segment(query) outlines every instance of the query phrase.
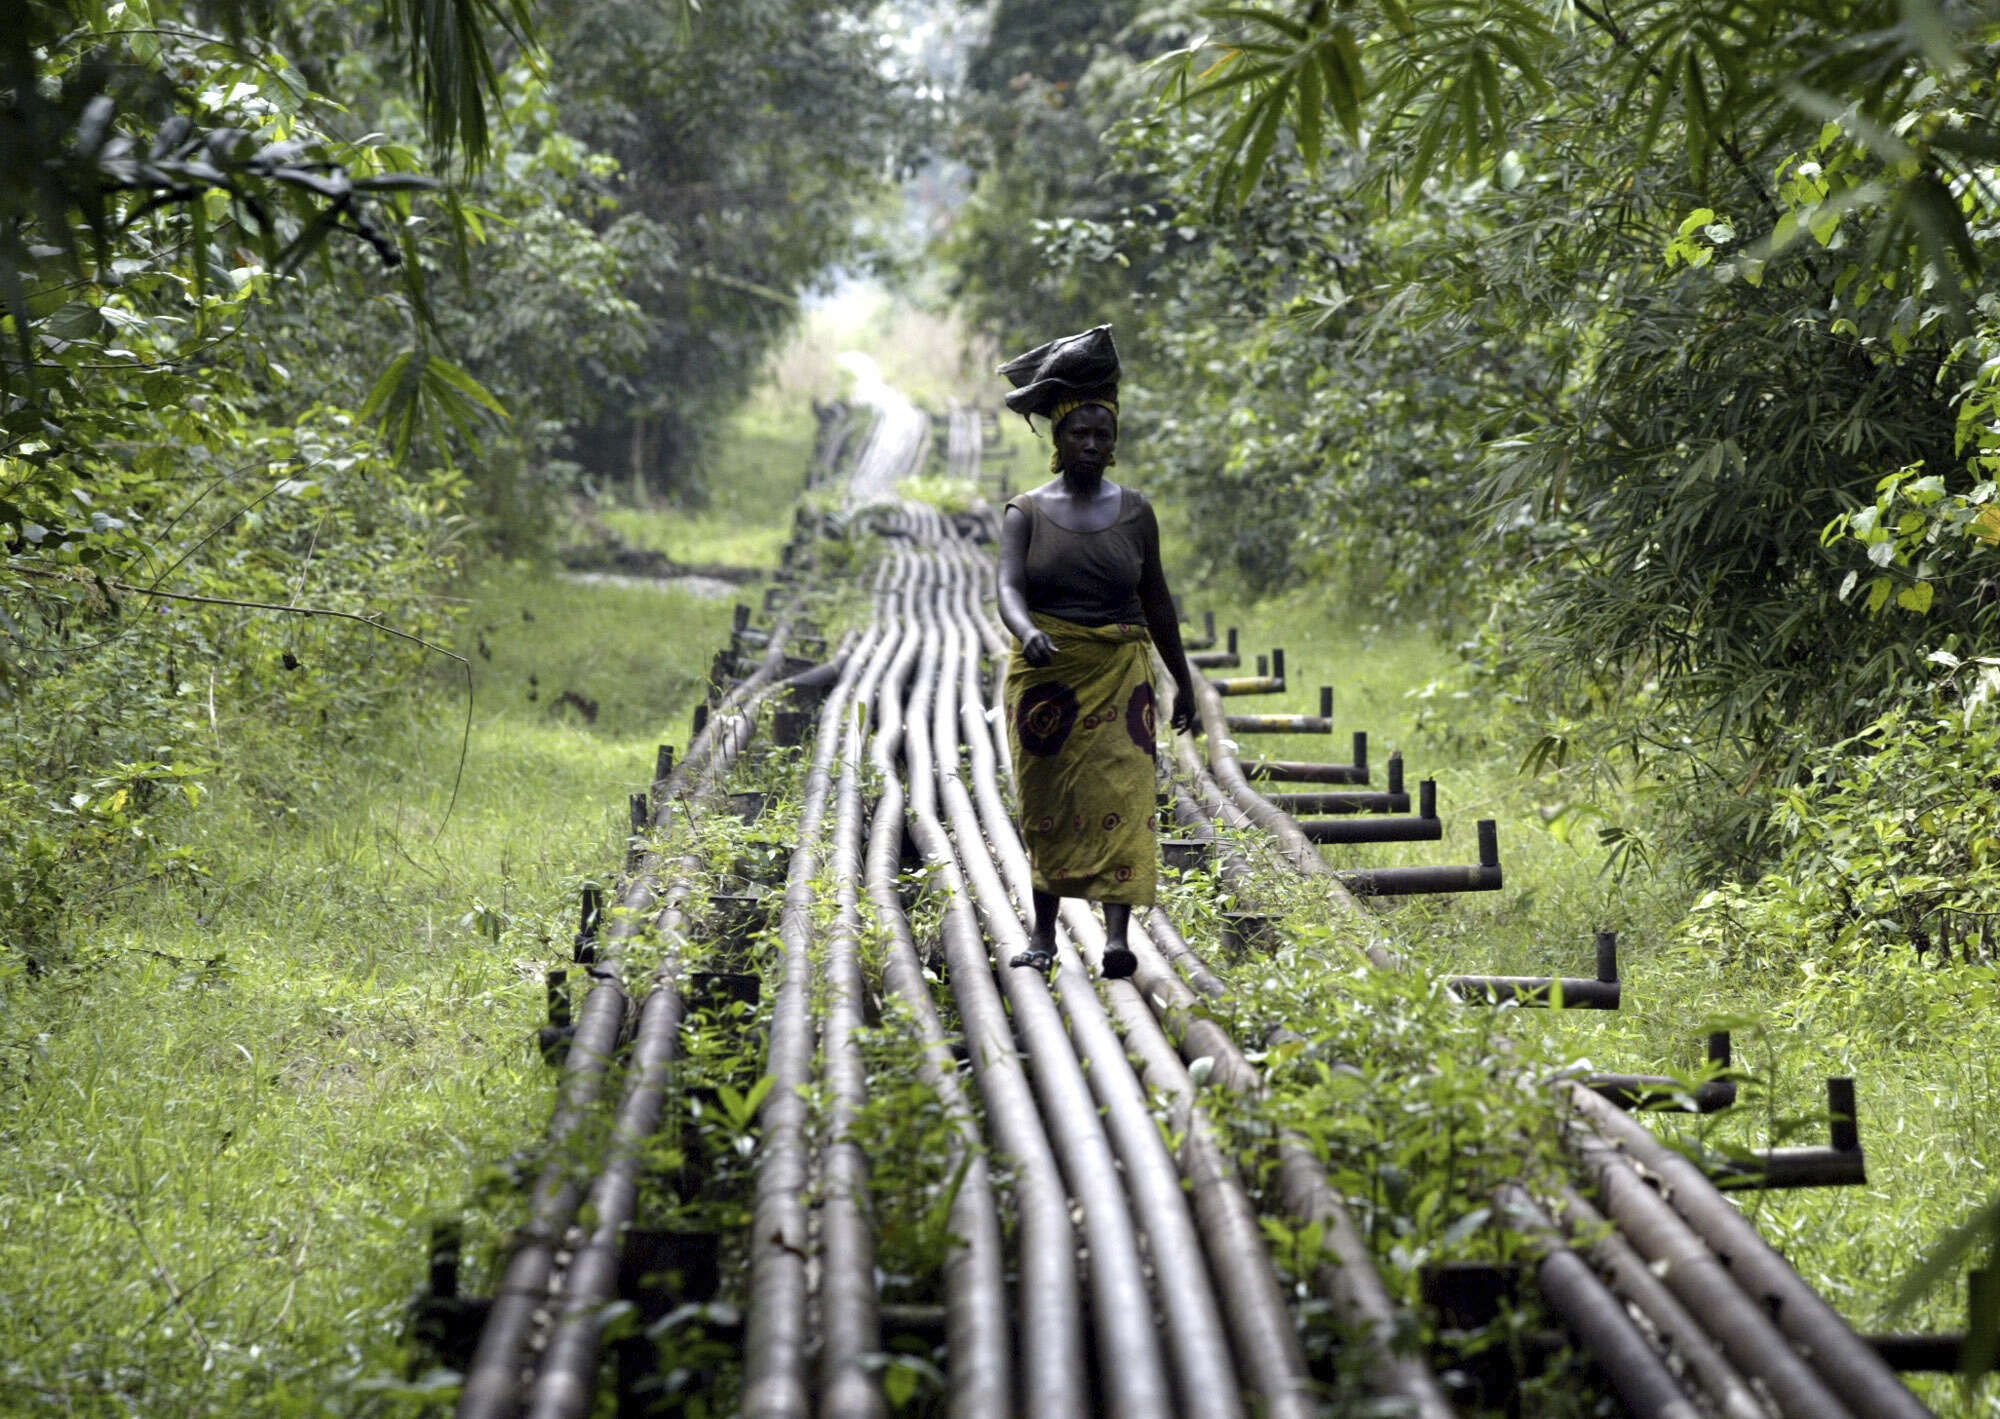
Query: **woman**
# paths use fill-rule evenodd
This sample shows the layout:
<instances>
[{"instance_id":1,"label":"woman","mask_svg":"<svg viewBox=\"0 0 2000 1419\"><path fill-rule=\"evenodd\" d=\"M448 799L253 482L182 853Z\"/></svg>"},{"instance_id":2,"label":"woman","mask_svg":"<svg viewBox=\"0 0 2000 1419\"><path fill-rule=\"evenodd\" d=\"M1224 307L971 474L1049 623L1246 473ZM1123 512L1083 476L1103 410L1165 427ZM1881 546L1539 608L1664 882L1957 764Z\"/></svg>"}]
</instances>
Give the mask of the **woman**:
<instances>
[{"instance_id":1,"label":"woman","mask_svg":"<svg viewBox=\"0 0 2000 1419\"><path fill-rule=\"evenodd\" d=\"M1131 909L1154 901L1158 856L1155 834L1155 723L1150 651L1157 648L1176 685L1172 727L1186 731L1196 722L1192 681L1160 556L1157 520L1144 496L1107 478L1117 438L1117 359L1107 325L1039 348L1001 368L1018 387L1006 399L1011 410L1051 420L1053 480L1010 501L1002 519L998 600L1001 618L1019 642L1009 668L1006 697L1023 836L1033 871L1034 919L1029 950L1015 956L1011 965L1046 970L1054 963L1056 914L1062 896L1102 902L1108 941L1103 974L1128 978L1137 966L1127 941Z\"/></svg>"}]
</instances>

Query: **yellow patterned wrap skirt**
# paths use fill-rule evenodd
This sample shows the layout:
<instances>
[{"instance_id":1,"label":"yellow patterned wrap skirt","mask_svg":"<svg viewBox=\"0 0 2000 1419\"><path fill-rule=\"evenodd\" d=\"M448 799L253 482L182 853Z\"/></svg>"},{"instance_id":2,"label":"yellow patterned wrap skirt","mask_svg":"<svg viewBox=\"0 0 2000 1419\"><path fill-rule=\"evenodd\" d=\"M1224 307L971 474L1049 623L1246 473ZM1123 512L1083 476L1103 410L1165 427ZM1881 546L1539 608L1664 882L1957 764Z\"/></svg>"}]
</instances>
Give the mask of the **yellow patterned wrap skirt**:
<instances>
[{"instance_id":1,"label":"yellow patterned wrap skirt","mask_svg":"<svg viewBox=\"0 0 2000 1419\"><path fill-rule=\"evenodd\" d=\"M1030 666L1016 647L1006 682L1006 712L1020 807L1020 826L1038 890L1062 896L1142 906L1154 903L1158 860L1155 785L1156 721L1149 634L1144 626L1121 623L1093 628L1035 612L1032 622L1053 639L1057 654L1048 666Z\"/></svg>"}]
</instances>

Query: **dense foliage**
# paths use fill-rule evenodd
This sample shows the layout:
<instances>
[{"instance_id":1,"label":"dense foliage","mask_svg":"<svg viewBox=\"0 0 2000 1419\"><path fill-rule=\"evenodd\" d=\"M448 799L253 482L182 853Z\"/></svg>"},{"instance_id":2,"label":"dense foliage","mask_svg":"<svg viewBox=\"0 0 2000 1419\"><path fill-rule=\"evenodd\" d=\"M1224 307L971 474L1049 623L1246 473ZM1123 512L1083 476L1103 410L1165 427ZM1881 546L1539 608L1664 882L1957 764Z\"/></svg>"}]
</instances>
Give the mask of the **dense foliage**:
<instances>
[{"instance_id":1,"label":"dense foliage","mask_svg":"<svg viewBox=\"0 0 2000 1419\"><path fill-rule=\"evenodd\" d=\"M1809 747L1851 734L1922 674L1923 654L1988 637L1994 606L1970 531L1992 494L1994 306L1974 277L1994 253L1995 31L1990 7L1792 3L1533 6L1383 3L1204 9L1174 4L1100 19L1090 63L1058 109L1100 157L1069 181L1026 185L998 159L984 172L958 252L963 282L987 320L1018 342L1049 321L1115 318L1134 357L1149 476L1165 482L1206 560L1261 590L1329 576L1377 610L1450 614L1482 668L1542 726L1532 764L1591 781L1633 774L1695 795L1696 820L1655 840L1713 868L1762 860L1774 791L1799 779ZM1894 477L1960 509L1951 517L1847 528ZM985 98L1022 133L1035 131L1054 63L989 85ZM1034 251L1001 268L974 258L1032 231Z\"/></svg>"},{"instance_id":2,"label":"dense foliage","mask_svg":"<svg viewBox=\"0 0 2000 1419\"><path fill-rule=\"evenodd\" d=\"M198 869L158 835L166 813L193 805L230 721L328 749L363 750L375 707L409 690L421 665L460 675L431 643L449 620L446 584L467 547L530 550L544 540L555 496L592 477L700 495L701 431L742 394L806 287L856 248L850 215L884 186L921 132L871 8L776 1L720 9L601 0L537 17L515 0L346 4L296 0L27 0L0 39L0 693L10 710L0 772L0 933L17 963L55 960L68 918L154 872Z\"/></svg>"},{"instance_id":3,"label":"dense foliage","mask_svg":"<svg viewBox=\"0 0 2000 1419\"><path fill-rule=\"evenodd\" d=\"M1558 839L1594 831L1616 867L1686 871L1712 890L1676 934L1717 977L1776 974L1790 997L1773 1018L1820 1028L1835 998L1854 1005L1822 1043L1874 1060L1885 1041L1934 1040L1991 1005L1994 899L1992 648L2000 627L1995 460L2000 448L2000 303L1985 286L2000 247L2000 6L1908 0L1565 0L1553 5L1390 0L1213 7L1169 1L1095 18L1087 65L1037 63L1006 28L1034 7L1001 5L977 121L1014 144L1043 131L1091 156L1070 166L1030 149L1034 181L1010 170L998 144L951 250L971 305L1009 347L1110 318L1132 369L1126 401L1135 469L1176 508L1204 565L1256 593L1321 583L1358 617L1423 616L1460 644L1493 724L1516 733ZM1997 1234L1990 1206L1912 1284L1919 1290ZM1986 1300L1972 1329L2000 1337L2000 1307Z\"/></svg>"}]
</instances>

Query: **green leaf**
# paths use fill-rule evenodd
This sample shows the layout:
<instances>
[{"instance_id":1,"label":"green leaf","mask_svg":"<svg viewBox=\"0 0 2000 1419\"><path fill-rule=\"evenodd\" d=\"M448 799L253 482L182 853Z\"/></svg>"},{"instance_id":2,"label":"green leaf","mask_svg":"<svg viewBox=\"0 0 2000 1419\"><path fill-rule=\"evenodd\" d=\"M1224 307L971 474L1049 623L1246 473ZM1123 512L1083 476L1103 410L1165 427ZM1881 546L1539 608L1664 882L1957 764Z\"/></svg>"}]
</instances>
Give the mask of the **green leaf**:
<instances>
[{"instance_id":1,"label":"green leaf","mask_svg":"<svg viewBox=\"0 0 2000 1419\"><path fill-rule=\"evenodd\" d=\"M1490 141L1496 146L1504 141L1507 133L1507 124L1498 68L1494 61L1490 50L1480 46L1475 52L1475 71L1479 81L1490 128Z\"/></svg>"},{"instance_id":2,"label":"green leaf","mask_svg":"<svg viewBox=\"0 0 2000 1419\"><path fill-rule=\"evenodd\" d=\"M1404 191L1398 207L1399 212L1408 212L1420 198L1446 134L1449 117L1442 104L1434 105L1421 131L1416 155L1406 173Z\"/></svg>"},{"instance_id":3,"label":"green leaf","mask_svg":"<svg viewBox=\"0 0 2000 1419\"><path fill-rule=\"evenodd\" d=\"M1550 85L1540 69L1512 32L1496 27L1486 34L1487 40L1512 63L1516 71L1535 91L1537 95L1545 96L1551 92Z\"/></svg>"},{"instance_id":4,"label":"green leaf","mask_svg":"<svg viewBox=\"0 0 2000 1419\"><path fill-rule=\"evenodd\" d=\"M1924 237L1932 258L1942 272L1948 270L1947 254L1954 257L1966 275L1977 275L1981 262L1967 227L1963 210L1935 174L1925 172L1907 182L1899 198L1899 203L1915 223Z\"/></svg>"},{"instance_id":5,"label":"green leaf","mask_svg":"<svg viewBox=\"0 0 2000 1419\"><path fill-rule=\"evenodd\" d=\"M1262 26L1275 30L1303 46L1311 36L1306 26L1276 11L1254 7L1232 6L1202 7L1199 13L1205 18L1221 23L1232 21Z\"/></svg>"},{"instance_id":6,"label":"green leaf","mask_svg":"<svg viewBox=\"0 0 2000 1419\"><path fill-rule=\"evenodd\" d=\"M2000 159L2000 130L1988 125L1975 127L1942 127L1929 137L1933 149L1961 153L1990 162Z\"/></svg>"},{"instance_id":7,"label":"green leaf","mask_svg":"<svg viewBox=\"0 0 2000 1419\"><path fill-rule=\"evenodd\" d=\"M1660 131L1664 124L1666 112L1676 91L1674 83L1662 74L1657 80L1641 132L1638 149L1642 153L1650 155L1653 151Z\"/></svg>"},{"instance_id":8,"label":"green leaf","mask_svg":"<svg viewBox=\"0 0 2000 1419\"><path fill-rule=\"evenodd\" d=\"M1328 96L1344 129L1352 139L1359 140L1361 125L1361 107L1367 96L1368 84L1359 47L1351 28L1342 22L1331 31L1332 48L1322 47L1321 53L1333 61L1335 69L1330 70L1322 63L1322 72L1328 77Z\"/></svg>"},{"instance_id":9,"label":"green leaf","mask_svg":"<svg viewBox=\"0 0 2000 1419\"><path fill-rule=\"evenodd\" d=\"M1302 65L1296 91L1295 128L1300 154L1309 170L1317 171L1322 158L1322 124L1324 97L1319 66L1315 62Z\"/></svg>"},{"instance_id":10,"label":"green leaf","mask_svg":"<svg viewBox=\"0 0 2000 1419\"><path fill-rule=\"evenodd\" d=\"M1491 1217L1490 1207L1481 1206L1472 1210L1455 1220L1442 1234L1439 1241L1440 1247L1452 1247L1468 1239L1487 1225Z\"/></svg>"},{"instance_id":11,"label":"green leaf","mask_svg":"<svg viewBox=\"0 0 2000 1419\"><path fill-rule=\"evenodd\" d=\"M1933 602L1934 590L1932 583L1925 581L1920 581L1898 593L1896 599L1898 606L1906 610L1921 614L1928 612Z\"/></svg>"},{"instance_id":12,"label":"green leaf","mask_svg":"<svg viewBox=\"0 0 2000 1419\"><path fill-rule=\"evenodd\" d=\"M416 351L406 350L394 358L372 387L357 415L359 421L366 422L382 409L397 395Z\"/></svg>"},{"instance_id":13,"label":"green leaf","mask_svg":"<svg viewBox=\"0 0 2000 1419\"><path fill-rule=\"evenodd\" d=\"M1276 140L1279 123L1285 109L1284 92L1275 87L1259 97L1263 107L1263 117L1244 157L1236 181L1236 200L1239 206L1245 201L1262 173Z\"/></svg>"},{"instance_id":14,"label":"green leaf","mask_svg":"<svg viewBox=\"0 0 2000 1419\"><path fill-rule=\"evenodd\" d=\"M1904 1275L1890 1306L1891 1317L1900 1317L1940 1281L1961 1267L1977 1247L2000 1245L2000 1194L1985 1203L1965 1222L1946 1234L1919 1265ZM1997 1329L1996 1317L1989 1315L1986 1320Z\"/></svg>"},{"instance_id":15,"label":"green leaf","mask_svg":"<svg viewBox=\"0 0 2000 1419\"><path fill-rule=\"evenodd\" d=\"M511 418L509 412L494 396L462 369L439 356L431 355L426 364L426 374L440 381L502 418Z\"/></svg>"},{"instance_id":16,"label":"green leaf","mask_svg":"<svg viewBox=\"0 0 2000 1419\"><path fill-rule=\"evenodd\" d=\"M1698 189L1703 185L1707 155L1711 142L1711 114L1698 56L1691 47L1685 51L1684 75L1682 85L1683 111L1689 174Z\"/></svg>"}]
</instances>

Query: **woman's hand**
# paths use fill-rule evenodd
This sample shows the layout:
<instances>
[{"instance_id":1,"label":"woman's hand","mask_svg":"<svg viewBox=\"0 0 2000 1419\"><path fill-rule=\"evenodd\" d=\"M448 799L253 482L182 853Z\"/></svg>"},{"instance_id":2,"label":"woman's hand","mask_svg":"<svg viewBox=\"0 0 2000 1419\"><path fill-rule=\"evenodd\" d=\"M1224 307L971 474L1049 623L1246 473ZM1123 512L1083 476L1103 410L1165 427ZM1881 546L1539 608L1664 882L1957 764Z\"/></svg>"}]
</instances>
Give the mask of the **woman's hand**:
<instances>
[{"instance_id":1,"label":"woman's hand","mask_svg":"<svg viewBox=\"0 0 2000 1419\"><path fill-rule=\"evenodd\" d=\"M1052 663L1056 656L1056 647L1054 641L1046 632L1035 629L1021 642L1022 656L1030 666L1043 667Z\"/></svg>"},{"instance_id":2,"label":"woman's hand","mask_svg":"<svg viewBox=\"0 0 2000 1419\"><path fill-rule=\"evenodd\" d=\"M1178 732L1195 733L1199 726L1198 709L1191 677L1182 677L1176 679L1174 703L1170 718L1171 728Z\"/></svg>"}]
</instances>

